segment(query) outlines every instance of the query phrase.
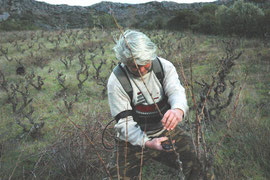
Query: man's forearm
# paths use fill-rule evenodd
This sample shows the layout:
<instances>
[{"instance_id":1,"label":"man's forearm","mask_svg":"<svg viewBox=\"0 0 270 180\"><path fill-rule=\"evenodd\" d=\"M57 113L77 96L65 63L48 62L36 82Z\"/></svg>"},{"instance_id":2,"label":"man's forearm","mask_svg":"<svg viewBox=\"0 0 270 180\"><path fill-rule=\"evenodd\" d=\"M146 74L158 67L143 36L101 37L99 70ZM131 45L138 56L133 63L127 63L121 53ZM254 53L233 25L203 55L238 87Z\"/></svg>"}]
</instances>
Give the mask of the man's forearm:
<instances>
[{"instance_id":1,"label":"man's forearm","mask_svg":"<svg viewBox=\"0 0 270 180\"><path fill-rule=\"evenodd\" d=\"M144 133L133 119L130 115L126 118L120 119L116 125L115 124L115 128L119 134L119 138L124 141L126 141L126 140L133 145L145 146L146 141L150 140L145 133Z\"/></svg>"}]
</instances>

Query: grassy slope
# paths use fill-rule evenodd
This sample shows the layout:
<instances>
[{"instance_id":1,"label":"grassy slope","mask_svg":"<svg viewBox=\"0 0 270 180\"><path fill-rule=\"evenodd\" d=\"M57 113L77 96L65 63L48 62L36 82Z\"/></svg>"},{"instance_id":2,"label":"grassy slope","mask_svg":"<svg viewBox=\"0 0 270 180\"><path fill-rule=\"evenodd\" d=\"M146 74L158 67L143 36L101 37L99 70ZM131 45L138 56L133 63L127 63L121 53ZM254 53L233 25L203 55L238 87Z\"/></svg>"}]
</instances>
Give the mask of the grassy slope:
<instances>
[{"instance_id":1,"label":"grassy slope","mask_svg":"<svg viewBox=\"0 0 270 180\"><path fill-rule=\"evenodd\" d=\"M107 160L109 153L102 149L100 142L100 129L110 118L106 97L101 92L104 87L97 84L94 78L95 70L92 65L92 61L98 63L103 59L107 59L107 63L102 67L101 76L105 78L111 73L111 62L115 59L112 51L113 43L113 36L119 34L118 32L102 32L98 29L79 29L75 30L57 31L53 32L31 31L7 33L1 33L1 47L8 48L8 57L21 59L21 63L25 66L27 75L33 71L44 79L44 87L39 91L30 86L30 95L33 99L32 104L35 110L33 116L36 120L43 119L46 123L40 135L34 138L27 136L15 122L11 107L4 91L0 89L0 141L2 146L0 164L0 177L6 178L12 175L16 179L20 177L31 178L35 175L41 179L51 178L80 179L92 179L96 178L100 179L102 166L96 157L95 152L80 132L70 124L66 116L75 121L94 141L98 150ZM220 179L269 179L270 166L268 161L270 144L268 138L270 130L269 117L269 87L270 83L269 70L270 65L269 46L265 46L258 40L248 39L241 39L238 47L243 53L230 73L229 78L238 81L235 95L241 85L243 87L236 116L231 128L228 132L223 124L231 118L235 96L232 104L221 113L221 117L210 125L213 132L206 134L210 148L214 148L225 132L229 134L218 151L215 163L215 168ZM225 38L192 34L188 33L183 34L172 32L151 31L146 33L165 50L159 51L159 55L172 60L180 73L177 61L183 61L186 76L190 77L189 63L192 58L193 70L193 79L198 80L203 79L210 81L212 75L216 73L218 60L224 55L221 40ZM142 176L146 179L175 179L176 172L163 167L152 162L144 167ZM24 81L24 76L16 75L16 68L20 65L14 60L8 62L2 53L0 57L0 69L5 75L9 83ZM79 53L79 47L84 50L90 74L89 78L84 84L82 91L77 88L76 72L80 69L78 57ZM56 79L59 72L63 73L66 77L68 101L74 101L74 93L79 92L78 101L73 104L72 113L68 114L63 101L64 96L60 92L61 88ZM72 53L72 63L68 70L58 59ZM181 41L181 57L173 50ZM195 94L201 89L195 85ZM57 38L60 38L60 44L56 47ZM25 119L22 121L30 127L29 122ZM25 53L20 53L21 49L25 49ZM102 54L101 46L106 51ZM90 49L97 49L90 54ZM193 115L191 110L190 116L191 120ZM14 46L17 40L18 47ZM32 42L34 46L29 48ZM96 57L91 59L95 53Z\"/></svg>"}]
</instances>

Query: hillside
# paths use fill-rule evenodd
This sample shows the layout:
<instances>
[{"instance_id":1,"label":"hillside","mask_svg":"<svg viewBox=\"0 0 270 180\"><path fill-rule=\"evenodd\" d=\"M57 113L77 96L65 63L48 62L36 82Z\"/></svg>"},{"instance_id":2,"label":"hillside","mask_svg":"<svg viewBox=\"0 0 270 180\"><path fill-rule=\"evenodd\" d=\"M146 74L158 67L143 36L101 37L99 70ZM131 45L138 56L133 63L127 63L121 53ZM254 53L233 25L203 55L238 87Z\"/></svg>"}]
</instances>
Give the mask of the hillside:
<instances>
[{"instance_id":1,"label":"hillside","mask_svg":"<svg viewBox=\"0 0 270 180\"><path fill-rule=\"evenodd\" d=\"M24 22L22 25L40 29L51 30L51 29L74 28L78 28L91 27L98 23L98 17L109 13L111 9L122 26L129 26L133 24L145 24L149 21L152 21L160 16L165 19L169 19L175 15L175 11L182 9L190 9L199 8L209 3L180 4L173 2L152 2L141 4L127 4L107 2L103 2L87 7L76 6L60 5L51 5L43 2L39 2L32 0L0 0L0 21L19 22L17 23Z\"/></svg>"}]
</instances>

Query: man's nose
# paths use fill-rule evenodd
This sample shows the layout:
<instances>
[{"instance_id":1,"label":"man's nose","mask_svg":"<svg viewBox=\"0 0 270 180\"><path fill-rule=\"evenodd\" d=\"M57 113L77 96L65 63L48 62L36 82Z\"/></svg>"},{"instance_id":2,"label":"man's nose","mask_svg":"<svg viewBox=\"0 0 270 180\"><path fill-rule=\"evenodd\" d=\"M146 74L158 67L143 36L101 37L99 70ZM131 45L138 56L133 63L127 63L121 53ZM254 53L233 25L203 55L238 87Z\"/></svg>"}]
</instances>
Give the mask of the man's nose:
<instances>
[{"instance_id":1,"label":"man's nose","mask_svg":"<svg viewBox=\"0 0 270 180\"><path fill-rule=\"evenodd\" d=\"M139 67L140 71L140 72L144 72L145 70L145 68L143 67Z\"/></svg>"}]
</instances>

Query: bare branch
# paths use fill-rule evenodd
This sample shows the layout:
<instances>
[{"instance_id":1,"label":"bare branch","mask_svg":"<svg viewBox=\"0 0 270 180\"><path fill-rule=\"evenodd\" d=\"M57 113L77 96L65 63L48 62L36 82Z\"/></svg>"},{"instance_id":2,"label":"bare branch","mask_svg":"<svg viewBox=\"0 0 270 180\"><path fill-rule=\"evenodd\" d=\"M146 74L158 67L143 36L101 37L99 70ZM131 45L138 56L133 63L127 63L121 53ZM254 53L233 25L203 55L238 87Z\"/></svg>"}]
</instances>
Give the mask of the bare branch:
<instances>
[{"instance_id":1,"label":"bare branch","mask_svg":"<svg viewBox=\"0 0 270 180\"><path fill-rule=\"evenodd\" d=\"M59 84L62 88L61 92L62 91L68 90L67 89L67 88L65 84L66 76L63 76L63 73L61 72L59 73L58 74L57 79Z\"/></svg>"},{"instance_id":2,"label":"bare branch","mask_svg":"<svg viewBox=\"0 0 270 180\"><path fill-rule=\"evenodd\" d=\"M26 76L25 78L29 84L35 88L35 89L40 90L41 90L41 89L44 84L44 82L41 76L37 76L37 84L34 83L34 79L36 76L33 70L32 73Z\"/></svg>"},{"instance_id":3,"label":"bare branch","mask_svg":"<svg viewBox=\"0 0 270 180\"><path fill-rule=\"evenodd\" d=\"M79 89L82 89L83 84L89 77L89 67L86 63L86 61L84 51L81 51L80 56L79 54L80 70L77 71L76 76L77 80L79 81L78 86ZM81 77L83 75L85 76L82 80Z\"/></svg>"},{"instance_id":4,"label":"bare branch","mask_svg":"<svg viewBox=\"0 0 270 180\"><path fill-rule=\"evenodd\" d=\"M106 59L102 59L98 62L100 63L96 63L96 62L92 60L91 63L92 61L92 66L93 66L95 70L95 74L94 77L93 75L94 79L99 80L100 79L100 75L102 66L106 64Z\"/></svg>"},{"instance_id":5,"label":"bare branch","mask_svg":"<svg viewBox=\"0 0 270 180\"><path fill-rule=\"evenodd\" d=\"M78 95L80 94L76 93L74 96L74 101L72 101L68 102L67 98L67 94L65 91L64 95L64 99L63 97L64 104L66 108L67 109L69 114L72 113L73 104L78 101Z\"/></svg>"},{"instance_id":6,"label":"bare branch","mask_svg":"<svg viewBox=\"0 0 270 180\"><path fill-rule=\"evenodd\" d=\"M70 64L69 63L66 58L67 57L60 57L59 61L60 59L60 63L61 62L64 64L66 69L69 69Z\"/></svg>"}]
</instances>

